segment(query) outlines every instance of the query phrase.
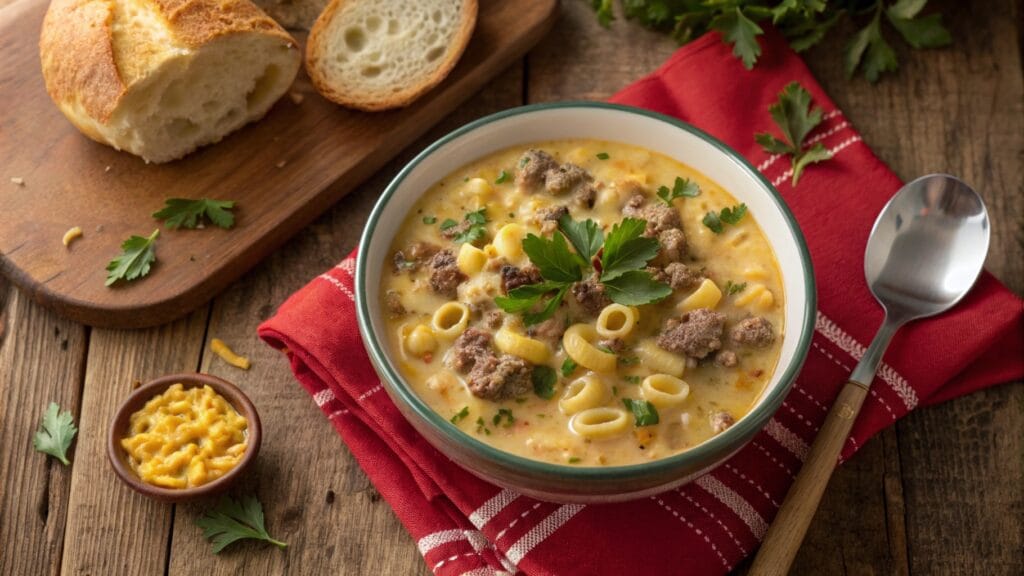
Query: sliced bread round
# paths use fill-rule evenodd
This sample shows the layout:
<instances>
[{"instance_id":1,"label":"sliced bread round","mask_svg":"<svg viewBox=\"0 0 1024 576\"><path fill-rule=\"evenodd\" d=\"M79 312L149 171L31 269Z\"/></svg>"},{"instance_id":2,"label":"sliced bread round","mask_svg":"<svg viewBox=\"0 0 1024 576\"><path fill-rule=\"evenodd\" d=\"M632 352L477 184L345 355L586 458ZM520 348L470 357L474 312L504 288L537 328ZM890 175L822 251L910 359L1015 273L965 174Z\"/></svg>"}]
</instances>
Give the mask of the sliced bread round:
<instances>
[{"instance_id":1,"label":"sliced bread round","mask_svg":"<svg viewBox=\"0 0 1024 576\"><path fill-rule=\"evenodd\" d=\"M332 0L313 26L306 49L306 68L316 89L325 97L339 104L368 111L375 111L406 106L438 84L447 76L465 49L475 25L478 8L477 0Z\"/></svg>"}]
</instances>

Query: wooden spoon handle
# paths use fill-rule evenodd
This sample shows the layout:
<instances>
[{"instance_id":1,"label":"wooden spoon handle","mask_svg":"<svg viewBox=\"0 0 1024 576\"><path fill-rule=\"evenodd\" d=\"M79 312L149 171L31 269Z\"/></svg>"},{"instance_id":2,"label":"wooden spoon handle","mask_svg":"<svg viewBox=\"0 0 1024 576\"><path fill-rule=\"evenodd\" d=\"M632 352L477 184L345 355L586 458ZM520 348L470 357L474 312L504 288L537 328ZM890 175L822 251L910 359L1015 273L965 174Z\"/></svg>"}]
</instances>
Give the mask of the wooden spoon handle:
<instances>
[{"instance_id":1,"label":"wooden spoon handle","mask_svg":"<svg viewBox=\"0 0 1024 576\"><path fill-rule=\"evenodd\" d=\"M851 381L844 386L828 414L795 481L770 527L749 573L752 576L785 576L799 548L834 469L839 455L867 393L867 386Z\"/></svg>"}]
</instances>

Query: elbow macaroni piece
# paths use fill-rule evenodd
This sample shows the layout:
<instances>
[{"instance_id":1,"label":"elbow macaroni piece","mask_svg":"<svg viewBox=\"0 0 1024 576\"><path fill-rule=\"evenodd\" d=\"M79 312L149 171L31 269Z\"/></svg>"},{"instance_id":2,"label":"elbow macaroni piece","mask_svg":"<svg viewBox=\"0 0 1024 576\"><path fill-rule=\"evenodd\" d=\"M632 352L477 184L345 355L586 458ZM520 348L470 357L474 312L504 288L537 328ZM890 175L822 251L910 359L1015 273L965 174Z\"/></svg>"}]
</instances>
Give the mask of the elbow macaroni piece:
<instances>
[{"instance_id":1,"label":"elbow macaroni piece","mask_svg":"<svg viewBox=\"0 0 1024 576\"><path fill-rule=\"evenodd\" d=\"M471 313L468 307L460 302L452 302L444 303L436 310L431 319L431 326L433 333L446 339L452 340L458 337L467 328Z\"/></svg>"},{"instance_id":2,"label":"elbow macaroni piece","mask_svg":"<svg viewBox=\"0 0 1024 576\"><path fill-rule=\"evenodd\" d=\"M686 362L684 358L658 347L654 340L643 340L635 347L635 351L643 366L649 368L652 372L666 374L677 378L681 378L685 372Z\"/></svg>"},{"instance_id":3,"label":"elbow macaroni piece","mask_svg":"<svg viewBox=\"0 0 1024 576\"><path fill-rule=\"evenodd\" d=\"M592 342L598 340L598 333L592 325L580 323L569 327L563 335L563 347L566 353L579 365L599 373L611 373L617 368L617 359L615 355L604 352L595 347Z\"/></svg>"},{"instance_id":4,"label":"elbow macaroni piece","mask_svg":"<svg viewBox=\"0 0 1024 576\"><path fill-rule=\"evenodd\" d=\"M484 251L467 242L462 244L459 250L456 261L458 267L461 272L468 276L472 276L480 272L486 263L488 258Z\"/></svg>"},{"instance_id":5,"label":"elbow macaroni piece","mask_svg":"<svg viewBox=\"0 0 1024 576\"><path fill-rule=\"evenodd\" d=\"M579 435L585 438L597 439L610 437L625 433L629 427L629 420L625 411L617 408L607 407L598 407L585 410L575 415L570 421L570 428Z\"/></svg>"},{"instance_id":6,"label":"elbow macaroni piece","mask_svg":"<svg viewBox=\"0 0 1024 576\"><path fill-rule=\"evenodd\" d=\"M660 409L679 405L686 400L689 394L689 385L681 379L665 374L654 374L644 379L641 384L641 391L644 398Z\"/></svg>"},{"instance_id":7,"label":"elbow macaroni piece","mask_svg":"<svg viewBox=\"0 0 1024 576\"><path fill-rule=\"evenodd\" d=\"M596 323L596 330L598 334L605 338L626 338L633 330L636 324L639 320L639 312L637 308L633 307L628 307L621 304L613 303L603 308L598 317Z\"/></svg>"},{"instance_id":8,"label":"elbow macaroni piece","mask_svg":"<svg viewBox=\"0 0 1024 576\"><path fill-rule=\"evenodd\" d=\"M521 225L514 223L509 223L500 228L495 235L493 242L497 255L511 261L519 259L523 254L522 241L525 236L525 230Z\"/></svg>"},{"instance_id":9,"label":"elbow macaroni piece","mask_svg":"<svg viewBox=\"0 0 1024 576\"><path fill-rule=\"evenodd\" d=\"M681 312L686 312L701 308L714 309L721 299L722 295L721 291L712 280L705 278L696 290L679 303L677 307Z\"/></svg>"},{"instance_id":10,"label":"elbow macaroni piece","mask_svg":"<svg viewBox=\"0 0 1024 576\"><path fill-rule=\"evenodd\" d=\"M549 347L541 341L518 334L506 328L502 328L494 335L494 344L501 352L523 358L535 365L543 364L548 360L550 353Z\"/></svg>"},{"instance_id":11,"label":"elbow macaroni piece","mask_svg":"<svg viewBox=\"0 0 1024 576\"><path fill-rule=\"evenodd\" d=\"M584 376L568 384L562 397L559 401L559 408L564 415L572 415L585 410L596 407L604 403L608 396L608 390L604 383L594 376Z\"/></svg>"},{"instance_id":12,"label":"elbow macaroni piece","mask_svg":"<svg viewBox=\"0 0 1024 576\"><path fill-rule=\"evenodd\" d=\"M421 324L412 329L405 338L405 346L409 353L415 356L420 357L433 352L437 349L437 340L433 332L430 328Z\"/></svg>"}]
</instances>

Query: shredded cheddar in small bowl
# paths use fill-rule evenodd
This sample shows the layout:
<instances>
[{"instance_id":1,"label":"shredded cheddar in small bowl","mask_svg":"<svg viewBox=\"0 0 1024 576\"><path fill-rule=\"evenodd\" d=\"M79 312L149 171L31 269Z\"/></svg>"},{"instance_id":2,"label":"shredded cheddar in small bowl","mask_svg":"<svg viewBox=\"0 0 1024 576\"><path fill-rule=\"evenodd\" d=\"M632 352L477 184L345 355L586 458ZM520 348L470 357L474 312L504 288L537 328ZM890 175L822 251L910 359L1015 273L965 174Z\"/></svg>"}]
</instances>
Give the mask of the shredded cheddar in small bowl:
<instances>
[{"instance_id":1,"label":"shredded cheddar in small bowl","mask_svg":"<svg viewBox=\"0 0 1024 576\"><path fill-rule=\"evenodd\" d=\"M149 496L169 501L179 501L221 490L252 461L260 443L259 419L253 406L239 389L224 381L204 374L183 374L161 378L142 387L127 398L115 418L108 448L111 462L118 475L133 488Z\"/></svg>"},{"instance_id":2,"label":"shredded cheddar in small bowl","mask_svg":"<svg viewBox=\"0 0 1024 576\"><path fill-rule=\"evenodd\" d=\"M131 416L129 430L132 435L121 440L121 445L127 453L129 464L142 480L153 485L170 488L183 488L200 486L218 478L238 464L247 446L247 422L226 400L209 386L186 389L179 382L153 398Z\"/></svg>"}]
</instances>

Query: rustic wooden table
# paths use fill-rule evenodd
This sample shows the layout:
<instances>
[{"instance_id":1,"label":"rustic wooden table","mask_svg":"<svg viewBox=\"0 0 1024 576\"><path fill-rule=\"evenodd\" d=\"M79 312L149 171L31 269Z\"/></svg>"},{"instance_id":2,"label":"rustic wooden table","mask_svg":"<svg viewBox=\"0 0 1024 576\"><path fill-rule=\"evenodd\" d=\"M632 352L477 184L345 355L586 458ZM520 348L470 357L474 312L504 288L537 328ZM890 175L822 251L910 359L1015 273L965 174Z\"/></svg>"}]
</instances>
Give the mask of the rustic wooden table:
<instances>
[{"instance_id":1,"label":"rustic wooden table","mask_svg":"<svg viewBox=\"0 0 1024 576\"><path fill-rule=\"evenodd\" d=\"M676 49L673 41L619 20L609 31L599 28L585 1L565 0L556 30L538 47L420 141L411 144L399 158L207 306L172 324L141 331L99 330L71 323L38 306L0 279L0 575L69 574L429 574L415 546L311 400L298 388L281 356L255 339L255 329L288 295L349 252L378 193L404 162L433 139L476 117L524 103L572 98L602 99L656 67ZM877 437L836 474L793 571L799 574L1024 574L1024 384L1014 383L918 411ZM1024 292L1024 109L1021 61L1021 5L1013 0L966 4L950 0L941 3L956 41L952 49L901 55L901 71L875 86L843 77L839 44L827 43L807 56L814 73L875 150L904 179L936 170L961 175L986 197L994 223L989 269L1019 294ZM266 437L257 468L242 488L260 495L273 534L291 544L287 550L241 543L214 557L194 523L202 505L161 505L130 492L112 475L103 450L103 438L115 407L136 380L196 369L233 380L248 392L262 412ZM31 437L44 407L52 400L73 411L80 427L70 468L31 450ZM248 373L232 368L206 351L212 337L224 339L254 362Z\"/></svg>"}]
</instances>

